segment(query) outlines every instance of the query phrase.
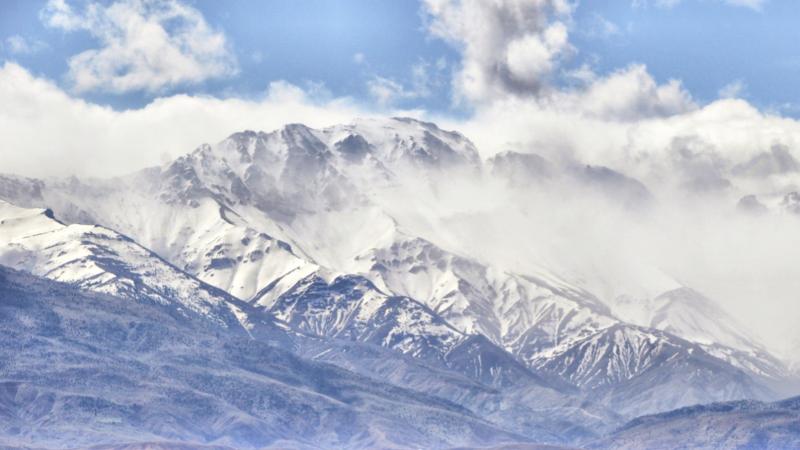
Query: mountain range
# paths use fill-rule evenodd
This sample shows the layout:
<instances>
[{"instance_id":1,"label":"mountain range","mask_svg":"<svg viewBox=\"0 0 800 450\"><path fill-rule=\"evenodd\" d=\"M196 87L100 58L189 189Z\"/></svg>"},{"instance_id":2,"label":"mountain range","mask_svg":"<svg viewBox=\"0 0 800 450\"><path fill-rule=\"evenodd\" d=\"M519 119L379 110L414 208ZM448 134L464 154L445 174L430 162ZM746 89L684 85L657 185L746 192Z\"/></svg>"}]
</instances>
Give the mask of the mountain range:
<instances>
[{"instance_id":1,"label":"mountain range","mask_svg":"<svg viewBox=\"0 0 800 450\"><path fill-rule=\"evenodd\" d=\"M0 368L1 442L13 447L68 448L93 444L118 445L142 443L228 446L235 448L436 448L547 444L570 446L646 445L650 428L669 429L700 414L718 423L734 421L730 408L692 406L745 400L747 418L771 409L764 405L786 395L793 371L714 301L656 267L642 266L647 275L631 282L647 288L610 297L594 291L585 274L550 259L526 238L518 255L499 257L492 247L499 209L533 215L524 199L550 189L590 198L628 214L645 214L655 199L644 183L606 167L555 163L535 154L506 152L484 161L467 137L410 118L361 120L320 130L293 123L273 132L242 131L163 165L112 178L32 179L9 174L0 176L0 309L4 358ZM798 429L777 424L768 442L796 442ZM500 205L462 180L478 180L482 190L508 193L509 204ZM797 421L796 409L780 406L782 414ZM668 445L654 437L650 448Z\"/></svg>"}]
</instances>

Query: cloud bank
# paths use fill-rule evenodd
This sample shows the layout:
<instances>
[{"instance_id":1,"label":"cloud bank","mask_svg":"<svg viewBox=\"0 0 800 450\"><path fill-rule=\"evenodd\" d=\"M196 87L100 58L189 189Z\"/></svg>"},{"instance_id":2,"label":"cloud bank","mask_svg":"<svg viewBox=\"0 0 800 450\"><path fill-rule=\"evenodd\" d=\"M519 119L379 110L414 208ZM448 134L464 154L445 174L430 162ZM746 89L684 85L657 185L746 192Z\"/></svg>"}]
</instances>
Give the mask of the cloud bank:
<instances>
[{"instance_id":1,"label":"cloud bank","mask_svg":"<svg viewBox=\"0 0 800 450\"><path fill-rule=\"evenodd\" d=\"M142 108L123 111L117 111L73 97L48 80L36 77L18 64L7 62L0 69L0 101L4 106L0 119L0 135L4 136L3 149L0 153L0 172L37 176L69 175L92 176L107 176L123 174L141 168L160 164L190 151L205 142L216 142L236 131L246 129L269 130L291 122L304 122L314 127L349 121L352 117L368 114L367 110L359 109L348 99L313 99L303 89L285 82L272 82L260 98L250 100L182 95L159 98Z\"/></svg>"}]
</instances>

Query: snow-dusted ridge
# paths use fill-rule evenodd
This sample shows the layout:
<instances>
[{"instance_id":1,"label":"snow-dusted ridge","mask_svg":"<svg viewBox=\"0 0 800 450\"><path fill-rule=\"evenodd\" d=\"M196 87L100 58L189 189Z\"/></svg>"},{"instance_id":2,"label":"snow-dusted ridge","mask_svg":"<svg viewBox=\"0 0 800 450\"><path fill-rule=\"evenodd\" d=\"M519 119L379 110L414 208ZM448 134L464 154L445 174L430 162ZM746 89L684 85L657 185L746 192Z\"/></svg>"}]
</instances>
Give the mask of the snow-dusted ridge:
<instances>
[{"instance_id":1,"label":"snow-dusted ridge","mask_svg":"<svg viewBox=\"0 0 800 450\"><path fill-rule=\"evenodd\" d=\"M23 209L0 200L0 264L22 270L57 281L71 284L90 291L109 294L137 301L145 299L174 308L178 314L198 315L226 328L251 329L254 325L243 308L249 307L225 292L201 282L171 265L155 254L123 235L97 225L66 225L56 220L51 210Z\"/></svg>"},{"instance_id":2,"label":"snow-dusted ridge","mask_svg":"<svg viewBox=\"0 0 800 450\"><path fill-rule=\"evenodd\" d=\"M454 446L484 446L527 439L487 422L456 403L295 355L284 345L274 345L228 330L207 328L203 317L177 317L154 302L139 302L106 294L95 293L0 266L0 355L4 364L0 365L0 439L7 448L143 447L152 448L204 448L208 444L240 449L279 447L306 448L448 448Z\"/></svg>"},{"instance_id":3,"label":"snow-dusted ridge","mask_svg":"<svg viewBox=\"0 0 800 450\"><path fill-rule=\"evenodd\" d=\"M214 145L204 145L170 163L109 180L36 180L0 176L0 197L23 206L52 209L27 209L0 202L0 263L94 291L125 297L131 292L205 316L226 326L253 330L252 320L275 321L289 331L312 339L308 355L372 375L388 374L408 388L430 388L419 373L447 373L468 390L454 389L452 384L435 385L438 393L478 409L488 389L503 393L486 404L485 415L515 423L514 431L538 429L542 424L520 424L521 398L538 406L536 395L546 399L558 418L586 417L583 401L610 407L627 418L702 402L771 396L760 380L786 377L786 368L707 298L666 276L657 283L636 279L631 284L648 284L649 295L607 304L588 287L543 260L520 266L492 261L448 229L462 211L439 213L436 195L451 195L448 184L465 176L508 184L522 196L548 183L605 196L627 208L638 208L653 200L646 185L602 166L558 166L536 156L505 153L484 164L467 138L412 119L363 120L319 130L296 123L271 132L242 131ZM373 346L397 356L379 369L361 367ZM617 419L606 410L596 414L603 427ZM332 356L343 347L357 349L351 356ZM332 346L315 354L321 341ZM514 390L516 404L504 396Z\"/></svg>"}]
</instances>

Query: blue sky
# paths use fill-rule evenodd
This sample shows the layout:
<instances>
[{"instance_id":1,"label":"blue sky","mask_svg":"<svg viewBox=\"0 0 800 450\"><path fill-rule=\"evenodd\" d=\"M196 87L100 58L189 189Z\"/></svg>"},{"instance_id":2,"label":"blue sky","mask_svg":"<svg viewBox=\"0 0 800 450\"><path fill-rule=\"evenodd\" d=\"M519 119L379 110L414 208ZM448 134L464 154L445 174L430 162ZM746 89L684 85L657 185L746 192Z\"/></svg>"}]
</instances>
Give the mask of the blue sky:
<instances>
[{"instance_id":1,"label":"blue sky","mask_svg":"<svg viewBox=\"0 0 800 450\"><path fill-rule=\"evenodd\" d=\"M800 74L800 50L797 44L800 40L800 10L797 3L787 0L773 0L764 3L760 11L742 7L732 7L720 1L686 1L671 8L637 8L624 1L587 2L577 9L576 23L591 23L598 15L611 21L619 27L621 33L599 40L579 31L583 28L579 25L573 39L584 55L597 54L599 70L608 71L632 61L644 62L655 78L661 81L671 78L679 78L695 97L708 101L715 99L720 88L729 83L740 81L745 85L744 97L763 108L780 109L787 103L796 106L785 108L787 112L798 113L796 107L800 101L800 92L794 86Z\"/></svg>"},{"instance_id":2,"label":"blue sky","mask_svg":"<svg viewBox=\"0 0 800 450\"><path fill-rule=\"evenodd\" d=\"M460 63L459 46L430 34L423 6L416 1L378 0L350 0L188 1L214 30L223 34L236 63L236 72L195 82L162 86L157 90L135 89L111 92L103 88L76 91L66 76L70 57L98 46L98 39L85 29L69 30L45 25L41 12L47 1L7 0L0 3L0 37L3 43L0 58L16 62L38 76L51 79L73 95L118 109L140 108L156 97L182 93L248 98L264 94L270 81L283 80L331 97L348 96L365 103L379 102L369 85L372 80L389 80L410 93L395 97L392 106L424 109L441 113L464 114L463 105L454 106L451 78ZM575 48L559 65L562 73L588 63L598 75L609 73L635 62L644 63L659 84L674 78L681 80L693 97L701 103L715 100L726 85L737 87L734 92L760 108L800 116L800 91L794 87L800 73L800 54L795 43L800 42L800 10L793 1L768 0L757 8L731 5L723 0L686 0L670 6L620 0L604 2L580 2L568 21L570 44ZM413 94L416 72L425 71L428 87L424 94ZM84 1L67 2L77 10L86 6Z\"/></svg>"}]
</instances>

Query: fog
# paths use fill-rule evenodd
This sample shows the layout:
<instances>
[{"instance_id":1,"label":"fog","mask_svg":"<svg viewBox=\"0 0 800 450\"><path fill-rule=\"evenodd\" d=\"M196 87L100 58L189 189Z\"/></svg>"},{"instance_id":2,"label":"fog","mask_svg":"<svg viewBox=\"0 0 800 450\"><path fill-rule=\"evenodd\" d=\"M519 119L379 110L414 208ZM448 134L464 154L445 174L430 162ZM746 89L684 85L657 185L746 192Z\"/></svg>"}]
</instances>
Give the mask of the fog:
<instances>
[{"instance_id":1,"label":"fog","mask_svg":"<svg viewBox=\"0 0 800 450\"><path fill-rule=\"evenodd\" d=\"M741 194L756 183L731 177L731 184L712 192L689 185L641 181L651 194L642 196L634 179L627 179L622 186L587 175L586 165L553 163L549 176L511 176L495 168L496 161L488 160L481 177L470 173L449 173L428 183L420 183L418 177L409 176L405 183L377 200L413 232L421 235L454 252L479 259L505 270L523 273L552 273L589 290L611 305L621 295L647 300L679 286L688 286L709 297L775 353L793 360L798 337L796 323L800 310L797 294L800 290L800 217L781 204L779 196L764 196L765 211L748 211L737 206ZM786 185L786 176L778 182L762 179L762 189Z\"/></svg>"}]
</instances>

